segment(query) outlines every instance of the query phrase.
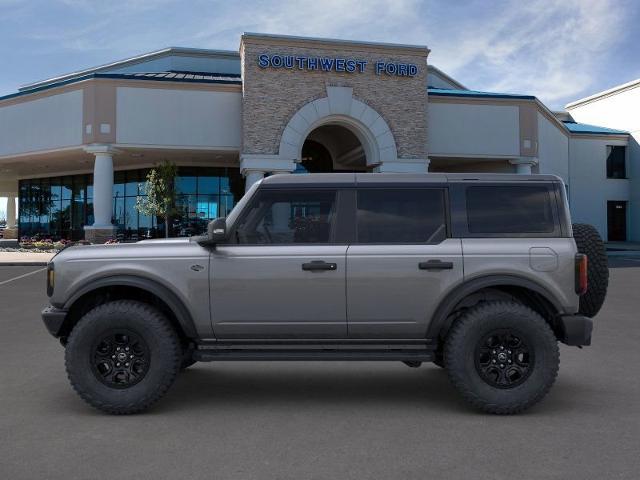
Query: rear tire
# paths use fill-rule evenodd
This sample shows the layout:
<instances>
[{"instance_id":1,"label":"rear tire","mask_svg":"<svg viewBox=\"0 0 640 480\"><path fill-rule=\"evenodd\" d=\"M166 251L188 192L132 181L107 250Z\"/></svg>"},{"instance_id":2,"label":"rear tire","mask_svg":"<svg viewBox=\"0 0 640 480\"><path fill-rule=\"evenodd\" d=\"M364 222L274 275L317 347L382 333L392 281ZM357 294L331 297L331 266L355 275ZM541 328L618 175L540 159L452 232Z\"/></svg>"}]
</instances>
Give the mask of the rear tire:
<instances>
[{"instance_id":1,"label":"rear tire","mask_svg":"<svg viewBox=\"0 0 640 480\"><path fill-rule=\"evenodd\" d=\"M555 380L559 366L559 349L554 333L544 319L538 314L524 305L514 302L499 301L480 304L470 309L455 322L446 338L444 359L449 378L454 386L472 406L486 412L496 414L515 414L525 410L541 400L548 392Z\"/></svg>"},{"instance_id":2,"label":"rear tire","mask_svg":"<svg viewBox=\"0 0 640 480\"><path fill-rule=\"evenodd\" d=\"M169 322L160 311L145 303L128 300L118 300L98 306L83 316L73 329L69 337L65 353L65 360L68 377L72 386L82 399L95 408L111 414L128 414L137 413L147 409L162 397L173 383L180 368L183 356L179 338Z\"/></svg>"},{"instance_id":3,"label":"rear tire","mask_svg":"<svg viewBox=\"0 0 640 480\"><path fill-rule=\"evenodd\" d=\"M579 252L587 255L588 259L588 288L586 293L580 297L579 306L579 312L588 317L594 317L600 310L605 300L608 288L609 274L608 263L605 245L597 230L592 225L584 224L573 224L573 234L576 245Z\"/></svg>"}]
</instances>

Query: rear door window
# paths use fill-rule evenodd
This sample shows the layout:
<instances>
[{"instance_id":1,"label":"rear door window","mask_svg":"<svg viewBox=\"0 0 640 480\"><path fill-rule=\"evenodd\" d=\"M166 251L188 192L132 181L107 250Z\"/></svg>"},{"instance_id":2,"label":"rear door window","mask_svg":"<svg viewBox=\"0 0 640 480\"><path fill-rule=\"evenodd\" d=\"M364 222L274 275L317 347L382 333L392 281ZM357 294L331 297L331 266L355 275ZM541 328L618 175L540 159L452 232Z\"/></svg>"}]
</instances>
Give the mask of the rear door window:
<instances>
[{"instance_id":1,"label":"rear door window","mask_svg":"<svg viewBox=\"0 0 640 480\"><path fill-rule=\"evenodd\" d=\"M556 222L549 188L545 185L534 185L512 186L489 185L468 187L466 191L466 204L468 228L470 234L490 235L494 236L500 234L531 234L538 235L551 234L556 231Z\"/></svg>"},{"instance_id":2,"label":"rear door window","mask_svg":"<svg viewBox=\"0 0 640 480\"><path fill-rule=\"evenodd\" d=\"M438 243L445 239L447 231L446 226L445 203L444 189L438 188L421 188L407 189L378 188L374 189L360 189L357 193L357 242L363 244L373 243L390 244L413 243Z\"/></svg>"}]
</instances>

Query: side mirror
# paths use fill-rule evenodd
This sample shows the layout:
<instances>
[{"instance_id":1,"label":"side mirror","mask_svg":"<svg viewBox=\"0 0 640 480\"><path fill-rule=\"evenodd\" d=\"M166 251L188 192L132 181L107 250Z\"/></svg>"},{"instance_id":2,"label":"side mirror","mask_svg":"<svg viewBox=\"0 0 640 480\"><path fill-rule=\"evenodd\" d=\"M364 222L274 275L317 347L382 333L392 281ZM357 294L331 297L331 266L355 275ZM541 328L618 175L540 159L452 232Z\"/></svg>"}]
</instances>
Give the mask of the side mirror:
<instances>
[{"instance_id":1,"label":"side mirror","mask_svg":"<svg viewBox=\"0 0 640 480\"><path fill-rule=\"evenodd\" d=\"M226 220L223 216L212 221L208 225L208 242L211 244L215 244L225 242L227 234Z\"/></svg>"}]
</instances>

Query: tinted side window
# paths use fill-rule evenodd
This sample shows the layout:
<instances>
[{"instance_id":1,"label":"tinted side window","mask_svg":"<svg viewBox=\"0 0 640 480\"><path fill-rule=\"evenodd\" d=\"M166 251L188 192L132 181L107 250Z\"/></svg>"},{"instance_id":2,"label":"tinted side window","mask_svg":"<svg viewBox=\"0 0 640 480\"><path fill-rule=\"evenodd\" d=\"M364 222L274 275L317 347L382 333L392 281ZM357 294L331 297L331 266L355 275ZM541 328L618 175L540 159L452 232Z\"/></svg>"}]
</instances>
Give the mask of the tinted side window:
<instances>
[{"instance_id":1,"label":"tinted side window","mask_svg":"<svg viewBox=\"0 0 640 480\"><path fill-rule=\"evenodd\" d=\"M444 196L444 189L431 188L433 189L362 189L357 191L357 234L359 243L437 243L446 238L446 222Z\"/></svg>"},{"instance_id":2,"label":"tinted side window","mask_svg":"<svg viewBox=\"0 0 640 480\"><path fill-rule=\"evenodd\" d=\"M555 225L549 191L546 186L487 186L467 187L466 192L466 202L469 233L490 234L503 233L507 234L536 233L552 233L555 229Z\"/></svg>"},{"instance_id":3,"label":"tinted side window","mask_svg":"<svg viewBox=\"0 0 640 480\"><path fill-rule=\"evenodd\" d=\"M319 191L308 190L302 191L276 191L262 190L255 196L235 230L236 241L241 244L290 244L331 243L334 239L336 212L336 191L323 190Z\"/></svg>"}]
</instances>

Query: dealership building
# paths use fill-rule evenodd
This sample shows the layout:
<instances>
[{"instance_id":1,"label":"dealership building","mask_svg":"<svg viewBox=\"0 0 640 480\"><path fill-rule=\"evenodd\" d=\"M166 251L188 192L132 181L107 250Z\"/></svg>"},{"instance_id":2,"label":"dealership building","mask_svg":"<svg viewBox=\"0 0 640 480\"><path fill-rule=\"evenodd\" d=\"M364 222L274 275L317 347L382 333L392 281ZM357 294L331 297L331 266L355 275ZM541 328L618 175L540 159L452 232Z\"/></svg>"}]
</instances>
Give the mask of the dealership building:
<instances>
[{"instance_id":1,"label":"dealership building","mask_svg":"<svg viewBox=\"0 0 640 480\"><path fill-rule=\"evenodd\" d=\"M199 233L211 218L225 216L250 185L265 176L278 173L325 172L469 172L542 173L559 175L566 184L574 221L594 224L607 240L640 240L640 227L631 166L640 155L637 145L638 116L617 114L629 121L608 118L599 105L618 95L613 91L572 103L565 112L552 112L533 95L474 91L428 63L428 47L246 33L241 37L239 51L170 48L23 86L18 92L0 98L0 196L8 197L8 227L4 237L33 236L103 241L108 238L133 240L162 235L161 220L140 214L135 207L149 169L165 159L179 165L177 211L169 227L174 237ZM616 108L629 109L623 100Z\"/></svg>"}]
</instances>

